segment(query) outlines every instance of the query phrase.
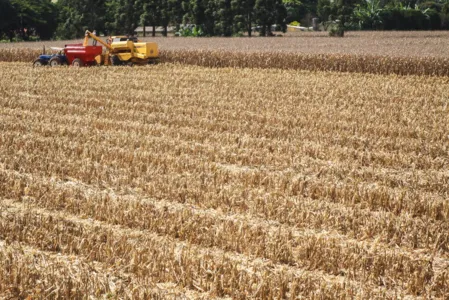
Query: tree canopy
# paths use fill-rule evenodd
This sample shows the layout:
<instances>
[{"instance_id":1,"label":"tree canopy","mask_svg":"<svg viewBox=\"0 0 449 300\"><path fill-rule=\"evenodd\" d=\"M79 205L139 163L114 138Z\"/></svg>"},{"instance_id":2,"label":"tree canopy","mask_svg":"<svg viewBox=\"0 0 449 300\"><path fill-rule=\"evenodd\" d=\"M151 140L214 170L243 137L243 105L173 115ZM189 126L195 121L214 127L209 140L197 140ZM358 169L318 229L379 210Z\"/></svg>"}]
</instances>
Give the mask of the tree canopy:
<instances>
[{"instance_id":1,"label":"tree canopy","mask_svg":"<svg viewBox=\"0 0 449 300\"><path fill-rule=\"evenodd\" d=\"M0 0L0 34L6 35L11 40L16 36L17 36L24 40L28 40L31 35L38 35L43 39L47 39L51 38L57 26L57 19L58 15L56 7L50 0Z\"/></svg>"},{"instance_id":2,"label":"tree canopy","mask_svg":"<svg viewBox=\"0 0 449 300\"><path fill-rule=\"evenodd\" d=\"M240 36L244 34L251 36L257 31L259 36L271 35L273 29L285 31L287 24L294 21L304 26L311 26L312 17L319 17L324 26L337 20L344 28L367 30L395 30L449 29L449 0L440 0L423 2L419 0L244 0L60 0L56 1L46 0L0 0L0 39L19 40L27 40L32 38L49 39L53 38L70 39L82 37L86 29L95 30L102 34L132 34L138 26L150 26L154 36L156 26L162 26L166 36L168 26L173 26L182 35L205 36Z\"/></svg>"}]
</instances>

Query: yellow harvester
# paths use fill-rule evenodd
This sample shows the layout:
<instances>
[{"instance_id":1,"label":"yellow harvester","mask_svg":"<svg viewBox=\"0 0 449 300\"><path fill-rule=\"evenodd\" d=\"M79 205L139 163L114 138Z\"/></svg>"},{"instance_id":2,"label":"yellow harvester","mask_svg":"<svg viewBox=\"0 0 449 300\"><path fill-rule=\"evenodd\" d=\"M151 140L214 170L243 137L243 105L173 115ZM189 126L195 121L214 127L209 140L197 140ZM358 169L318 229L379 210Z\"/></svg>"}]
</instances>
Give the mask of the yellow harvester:
<instances>
[{"instance_id":1,"label":"yellow harvester","mask_svg":"<svg viewBox=\"0 0 449 300\"><path fill-rule=\"evenodd\" d=\"M159 56L158 47L157 43L151 42L140 42L134 37L119 36L108 38L106 43L94 34L87 30L86 31L83 46L88 46L89 40L91 37L94 41L94 45L97 42L104 46L106 49L102 54L95 57L96 64L105 65L127 65L140 64L157 63Z\"/></svg>"}]
</instances>

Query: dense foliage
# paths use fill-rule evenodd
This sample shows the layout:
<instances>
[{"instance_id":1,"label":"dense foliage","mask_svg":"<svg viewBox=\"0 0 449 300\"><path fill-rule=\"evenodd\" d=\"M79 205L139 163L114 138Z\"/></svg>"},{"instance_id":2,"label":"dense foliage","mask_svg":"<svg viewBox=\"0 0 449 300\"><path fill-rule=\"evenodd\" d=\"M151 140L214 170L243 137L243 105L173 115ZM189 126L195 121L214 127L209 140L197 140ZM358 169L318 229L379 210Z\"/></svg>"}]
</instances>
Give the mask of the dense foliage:
<instances>
[{"instance_id":1,"label":"dense foliage","mask_svg":"<svg viewBox=\"0 0 449 300\"><path fill-rule=\"evenodd\" d=\"M449 0L435 1L415 1L417 0L405 1L364 0L346 1L350 3L342 5L338 2L346 0L339 0L335 1L329 0L318 0L317 11L317 15L324 21L328 21L341 20L345 28L367 30L430 30L449 29Z\"/></svg>"},{"instance_id":2,"label":"dense foliage","mask_svg":"<svg viewBox=\"0 0 449 300\"><path fill-rule=\"evenodd\" d=\"M168 25L174 25L179 32L182 24L194 24L194 27L180 32L192 34L194 28L195 35L214 36L225 36L240 35L247 31L250 35L255 26L260 26L261 35L270 35L272 25L277 24L285 30L285 20L287 16L286 7L281 0L92 0L59 0L54 3L49 0L0 0L0 35L11 40L15 38L28 40L31 33L43 39L53 38L69 39L82 36L84 32L88 28L104 34L132 34L137 26L161 26L165 28L164 35L166 35Z\"/></svg>"},{"instance_id":3,"label":"dense foliage","mask_svg":"<svg viewBox=\"0 0 449 300\"><path fill-rule=\"evenodd\" d=\"M428 30L449 29L449 0L443 0L422 2L418 0L403 1L399 0L233 0L60 0L56 1L46 0L0 0L0 38L12 40L47 39L53 38L70 39L83 36L85 29L94 29L103 34L132 34L137 26L152 26L151 34L155 35L156 26L163 26L163 35L166 35L168 26L174 26L178 35L189 36L239 36L245 33L249 35L257 31L259 35L271 35L275 24L277 30L285 30L288 23L297 21L304 26L311 26L312 17L319 17L326 29L340 31L348 29L377 30Z\"/></svg>"},{"instance_id":4,"label":"dense foliage","mask_svg":"<svg viewBox=\"0 0 449 300\"><path fill-rule=\"evenodd\" d=\"M57 25L57 21L58 11L54 4L49 0L0 0L0 35L3 35L11 40L16 37L25 40L29 39L32 36L39 36L43 39L48 39L52 37Z\"/></svg>"}]
</instances>

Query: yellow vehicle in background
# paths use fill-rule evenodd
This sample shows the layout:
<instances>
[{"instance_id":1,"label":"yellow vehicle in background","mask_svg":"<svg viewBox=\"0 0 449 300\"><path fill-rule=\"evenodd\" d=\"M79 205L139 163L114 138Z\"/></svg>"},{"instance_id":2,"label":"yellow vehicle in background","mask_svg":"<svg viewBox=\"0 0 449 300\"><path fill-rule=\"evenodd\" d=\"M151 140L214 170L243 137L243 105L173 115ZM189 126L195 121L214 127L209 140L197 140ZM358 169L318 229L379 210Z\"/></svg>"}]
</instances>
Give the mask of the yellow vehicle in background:
<instances>
[{"instance_id":1,"label":"yellow vehicle in background","mask_svg":"<svg viewBox=\"0 0 449 300\"><path fill-rule=\"evenodd\" d=\"M86 31L83 46L88 46L89 42L89 39L93 39L93 43L95 46L97 42L104 46L106 49L102 54L95 57L96 63L100 65L127 65L157 63L159 58L158 46L157 43L151 42L139 42L136 37L119 36L109 37L106 43L93 33L87 30Z\"/></svg>"}]
</instances>

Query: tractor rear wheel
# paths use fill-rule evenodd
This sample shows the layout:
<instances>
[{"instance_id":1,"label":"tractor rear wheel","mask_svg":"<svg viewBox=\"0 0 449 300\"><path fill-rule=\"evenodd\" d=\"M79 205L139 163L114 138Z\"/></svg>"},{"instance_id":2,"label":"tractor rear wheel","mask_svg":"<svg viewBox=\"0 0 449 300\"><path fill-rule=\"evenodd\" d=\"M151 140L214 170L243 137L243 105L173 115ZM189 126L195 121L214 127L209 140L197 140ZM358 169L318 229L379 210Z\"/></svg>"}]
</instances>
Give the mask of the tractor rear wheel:
<instances>
[{"instance_id":1,"label":"tractor rear wheel","mask_svg":"<svg viewBox=\"0 0 449 300\"><path fill-rule=\"evenodd\" d=\"M42 59L38 59L34 61L33 66L34 67L40 67L45 65L45 63Z\"/></svg>"},{"instance_id":2,"label":"tractor rear wheel","mask_svg":"<svg viewBox=\"0 0 449 300\"><path fill-rule=\"evenodd\" d=\"M59 57L54 57L49 60L49 65L52 67L60 66L61 65L61 61Z\"/></svg>"},{"instance_id":3,"label":"tractor rear wheel","mask_svg":"<svg viewBox=\"0 0 449 300\"><path fill-rule=\"evenodd\" d=\"M84 64L82 60L78 58L75 58L72 62L72 66L75 67L82 67Z\"/></svg>"}]
</instances>

